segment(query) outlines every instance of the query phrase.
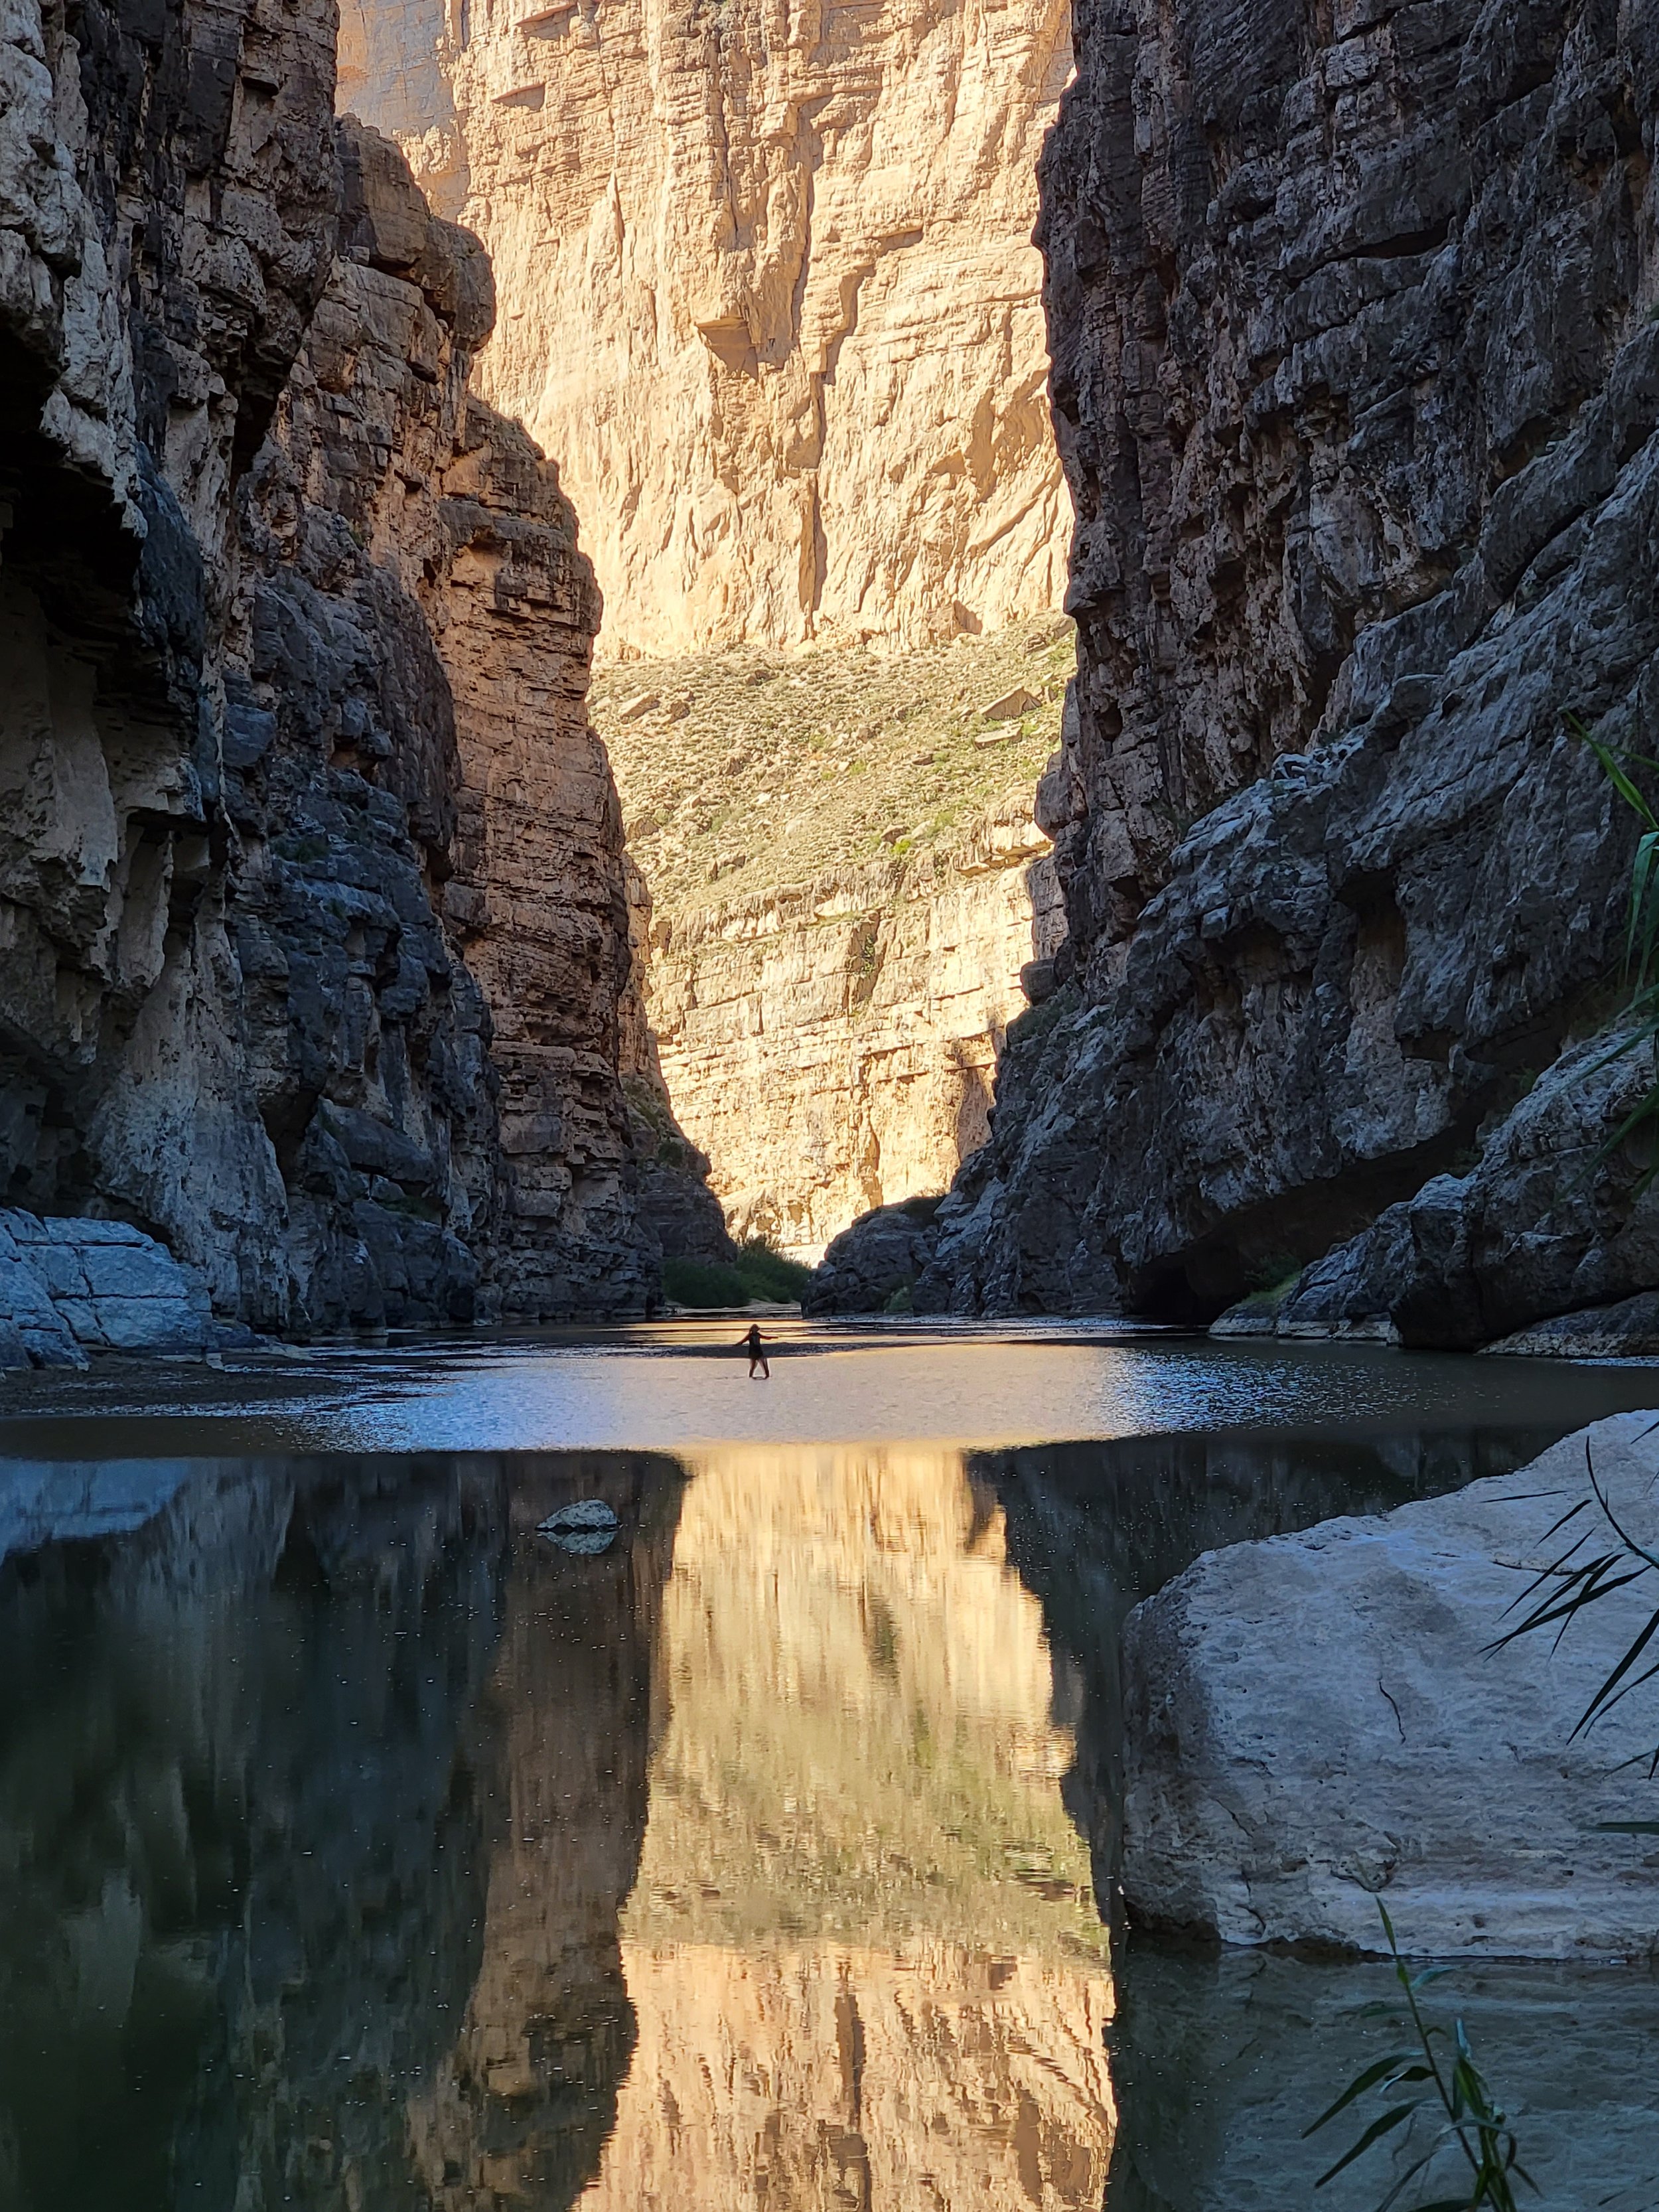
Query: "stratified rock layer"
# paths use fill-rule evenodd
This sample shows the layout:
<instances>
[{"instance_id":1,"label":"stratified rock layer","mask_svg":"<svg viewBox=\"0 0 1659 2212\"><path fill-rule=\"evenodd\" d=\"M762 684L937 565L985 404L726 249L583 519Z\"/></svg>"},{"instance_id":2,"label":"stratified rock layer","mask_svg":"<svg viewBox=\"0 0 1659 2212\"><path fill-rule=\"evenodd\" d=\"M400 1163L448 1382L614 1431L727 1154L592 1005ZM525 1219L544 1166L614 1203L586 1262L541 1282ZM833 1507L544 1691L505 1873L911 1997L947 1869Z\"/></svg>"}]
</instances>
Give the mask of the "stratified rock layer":
<instances>
[{"instance_id":1,"label":"stratified rock layer","mask_svg":"<svg viewBox=\"0 0 1659 2212\"><path fill-rule=\"evenodd\" d=\"M1628 1827L1649 1811L1639 1777L1653 1743L1652 1714L1639 1689L1586 1731L1581 1720L1652 1610L1637 1591L1616 1590L1558 1637L1555 1626L1490 1650L1522 1617L1510 1609L1536 1581L1544 1602L1563 1554L1577 1565L1620 1545L1590 1487L1593 1480L1637 1541L1651 1541L1656 1516L1651 1416L1620 1415L1560 1443L1527 1468L1376 1519L1334 1520L1301 1534L1212 1552L1133 1614L1125 1630L1124 1897L1139 1917L1246 1943L1304 1941L1384 1948L1377 1899L1384 1899L1405 1949L1438 1955L1650 1958L1659 1926L1659 1879L1646 1838Z\"/></svg>"},{"instance_id":2,"label":"stratified rock layer","mask_svg":"<svg viewBox=\"0 0 1659 2212\"><path fill-rule=\"evenodd\" d=\"M937 1254L918 1298L957 1308L1138 1309L1200 1318L1318 1255L1470 1156L1595 1006L1612 957L1633 830L1562 710L1644 748L1654 716L1659 624L1644 579L1659 555L1659 337L1652 323L1652 167L1659 21L1652 7L1304 5L1184 0L1096 14L1079 34L1079 76L1042 167L1056 428L1079 514L1070 605L1080 629L1077 718L1044 799L1086 988L1077 1006L1005 1064L994 1139L939 1214ZM1571 1262L1532 1256L1533 1313L1577 1297Z\"/></svg>"},{"instance_id":3,"label":"stratified rock layer","mask_svg":"<svg viewBox=\"0 0 1659 2212\"><path fill-rule=\"evenodd\" d=\"M599 600L555 477L521 433L468 402L466 367L494 313L477 241L431 218L393 148L333 123L333 10L82 10L71 38L61 11L29 2L3 30L13 127L0 149L0 620L12 649L0 723L0 1190L36 1215L105 1217L162 1237L225 1311L281 1328L466 1320L497 1304L529 1313L644 1304L652 1266L633 1218L627 1131L617 1069L617 1005L628 962L617 802L581 704ZM491 1000L501 1008L499 1066L490 1063Z\"/></svg>"},{"instance_id":4,"label":"stratified rock layer","mask_svg":"<svg viewBox=\"0 0 1659 2212\"><path fill-rule=\"evenodd\" d=\"M1026 1007L1018 981L1021 966L1051 953L1061 927L1045 840L1028 818L984 823L977 835L919 866L878 863L683 918L653 946L648 1002L665 1081L683 1128L712 1161L711 1181L735 1234L760 1236L812 1261L861 1209L941 1188L986 1137L997 1064L1008 1023Z\"/></svg>"},{"instance_id":5,"label":"stratified rock layer","mask_svg":"<svg viewBox=\"0 0 1659 2212\"><path fill-rule=\"evenodd\" d=\"M639 1306L650 1282L634 1218L632 1163L618 1075L618 1001L629 970L619 806L584 703L599 600L555 472L520 430L469 397L467 372L494 313L489 268L471 234L431 218L394 147L348 125L345 246L250 483L246 678L235 683L230 811L249 842L234 898L244 970L257 975L263 1115L303 1164L290 1218L316 1249L308 1305L357 1310L359 1251L368 1252L370 1302L420 1265L463 1282L483 1259L489 1304L528 1315Z\"/></svg>"},{"instance_id":6,"label":"stratified rock layer","mask_svg":"<svg viewBox=\"0 0 1659 2212\"><path fill-rule=\"evenodd\" d=\"M952 635L1058 604L1070 517L1048 427L1033 166L1071 65L1065 0L951 9L927 0L798 14L771 0L710 9L681 0L447 9L439 1L348 0L342 22L341 101L398 138L441 209L477 228L490 252L505 311L483 387L561 459L607 598L609 650L621 653L837 635Z\"/></svg>"}]
</instances>

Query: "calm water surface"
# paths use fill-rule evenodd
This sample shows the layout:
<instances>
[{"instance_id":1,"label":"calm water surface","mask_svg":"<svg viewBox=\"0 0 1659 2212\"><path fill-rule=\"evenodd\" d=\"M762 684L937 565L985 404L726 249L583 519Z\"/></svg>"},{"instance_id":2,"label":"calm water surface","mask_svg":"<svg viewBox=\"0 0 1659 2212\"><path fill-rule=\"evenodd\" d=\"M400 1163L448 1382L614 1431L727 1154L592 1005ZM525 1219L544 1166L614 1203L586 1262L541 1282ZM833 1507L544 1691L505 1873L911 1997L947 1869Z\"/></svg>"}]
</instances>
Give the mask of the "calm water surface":
<instances>
[{"instance_id":1,"label":"calm water surface","mask_svg":"<svg viewBox=\"0 0 1659 2212\"><path fill-rule=\"evenodd\" d=\"M283 1360L18 1389L0 1430L0 2207L36 2212L416 2208L702 2212L1025 2212L1065 2207L1236 2212L1313 2202L1304 2124L1370 2049L1375 1970L1248 1956L1181 1958L1108 1929L1118 1799L1116 1636L1125 1610L1207 1547L1396 1503L1515 1466L1587 1419L1659 1400L1659 1372L1036 1331L1020 1335L785 1328L771 1385L752 1384L721 1340L736 1325ZM1645 1977L1481 1968L1458 1996L1532 2127L1547 2203L1644 2205L1656 1993ZM556 1506L598 1497L619 1521L608 1550L574 1556L538 1533Z\"/></svg>"}]
</instances>

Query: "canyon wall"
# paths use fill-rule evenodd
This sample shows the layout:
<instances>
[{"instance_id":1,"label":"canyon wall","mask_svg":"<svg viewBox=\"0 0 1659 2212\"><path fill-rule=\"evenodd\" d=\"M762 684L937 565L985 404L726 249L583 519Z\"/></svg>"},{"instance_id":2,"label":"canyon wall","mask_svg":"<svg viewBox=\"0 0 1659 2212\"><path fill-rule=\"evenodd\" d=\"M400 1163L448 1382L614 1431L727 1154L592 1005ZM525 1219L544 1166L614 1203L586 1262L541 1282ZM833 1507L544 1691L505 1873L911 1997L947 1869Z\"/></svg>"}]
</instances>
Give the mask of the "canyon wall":
<instances>
[{"instance_id":1,"label":"canyon wall","mask_svg":"<svg viewBox=\"0 0 1659 2212\"><path fill-rule=\"evenodd\" d=\"M648 1000L665 1079L683 1129L711 1160L711 1181L734 1236L763 1236L795 1257L816 1262L828 1241L863 1210L945 1188L962 1162L983 1143L1006 1024L1025 1008L1019 969L1053 953L1064 926L1046 841L1018 804L1005 820L988 819L952 850L842 870L807 884L684 915L653 940Z\"/></svg>"},{"instance_id":2,"label":"canyon wall","mask_svg":"<svg viewBox=\"0 0 1659 2212\"><path fill-rule=\"evenodd\" d=\"M665 1242L713 1255L720 1236L683 1173L702 1156L735 1234L763 1233L810 1258L864 1206L940 1188L981 1139L1005 1024L1022 1006L1019 969L1052 951L1052 884L1040 872L1021 911L1024 873L884 866L876 830L892 845L938 803L917 763L892 787L892 815L798 854L726 805L729 785L754 763L758 805L805 802L817 777L809 761L757 764L787 683L796 718L868 757L877 690L927 690L939 672L911 665L930 645L1002 641L1060 605L1072 512L1048 424L1034 165L1072 63L1064 0L944 9L930 0L793 12L771 0L545 7L528 0L346 0L339 100L397 138L437 204L476 228L491 253L503 312L477 368L482 389L556 454L605 594L605 657L623 663L599 719L629 809L634 853L654 907L647 1011L661 1050L636 1060L645 1121L669 1115L652 1177L652 1218ZM733 878L717 896L683 881L667 802L732 817L706 879ZM760 700L757 652L833 646ZM971 804L972 835L986 850L1012 825ZM675 774L706 735L696 775ZM1027 857L1045 850L1024 811ZM870 678L871 641L892 673Z\"/></svg>"},{"instance_id":3,"label":"canyon wall","mask_svg":"<svg viewBox=\"0 0 1659 2212\"><path fill-rule=\"evenodd\" d=\"M494 313L489 267L471 234L432 218L390 143L347 125L344 247L250 479L245 530L248 576L228 805L245 841L233 888L235 932L263 1038L261 1112L305 1164L289 1218L379 1250L419 1239L422 1209L459 1249L482 1248L491 1305L522 1316L640 1306L651 1280L635 1219L633 1164L618 1076L618 1009L629 964L618 802L584 704L599 601L556 474L521 431L471 398L467 372ZM390 884L366 872L362 846L389 826L416 842L420 873Z\"/></svg>"},{"instance_id":4,"label":"canyon wall","mask_svg":"<svg viewBox=\"0 0 1659 2212\"><path fill-rule=\"evenodd\" d=\"M160 1234L198 1272L218 1310L279 1328L463 1320L480 1312L640 1307L652 1293L652 1245L635 1223L616 1029L628 954L617 800L581 704L599 603L555 477L522 434L468 399L466 368L494 314L488 270L475 240L429 217L393 149L333 124L333 12L82 10L26 6L6 30L17 88L0 212L0 591L15 678L0 705L0 1185L36 1214L113 1216Z\"/></svg>"},{"instance_id":5,"label":"canyon wall","mask_svg":"<svg viewBox=\"0 0 1659 2212\"><path fill-rule=\"evenodd\" d=\"M649 1142L653 1219L667 1249L681 1249L694 1218L684 1203L664 1209L663 1180L696 1156L738 1236L762 1235L809 1261L866 1206L940 1193L984 1136L1004 1033L1065 933L1048 838L1031 821L1030 792L1058 738L1074 647L1070 623L1053 616L994 635L897 654L864 646L785 657L762 648L599 671L590 704L614 766L641 886L635 927L641 1002L637 1091L678 1118Z\"/></svg>"},{"instance_id":6,"label":"canyon wall","mask_svg":"<svg viewBox=\"0 0 1659 2212\"><path fill-rule=\"evenodd\" d=\"M544 5L541 0L347 0L342 13L340 102L396 137L440 209L475 228L490 252L504 310L480 388L558 456L605 594L610 655L875 635L914 641L977 631L1059 604L1071 517L1048 423L1033 167L1072 62L1066 0L947 9L928 0L795 12L772 0L711 9L677 0Z\"/></svg>"},{"instance_id":7,"label":"canyon wall","mask_svg":"<svg viewBox=\"0 0 1659 2212\"><path fill-rule=\"evenodd\" d=\"M1054 833L1082 983L1029 1016L1006 1060L993 1139L942 1209L917 1302L963 1309L1121 1310L1203 1319L1395 1209L1369 1293L1370 1326L1420 1341L1479 1341L1527 1318L1642 1286L1653 1237L1623 1234L1638 1166L1595 1159L1619 1102L1549 1076L1564 1043L1603 1020L1634 826L1565 714L1649 752L1659 628L1647 589L1659 528L1659 375L1652 186L1659 9L1464 0L1442 7L1185 0L1097 13L1042 174L1055 422L1079 518L1069 605L1079 624L1078 714L1038 811ZM1325 1322L1365 1322L1348 1297Z\"/></svg>"}]
</instances>

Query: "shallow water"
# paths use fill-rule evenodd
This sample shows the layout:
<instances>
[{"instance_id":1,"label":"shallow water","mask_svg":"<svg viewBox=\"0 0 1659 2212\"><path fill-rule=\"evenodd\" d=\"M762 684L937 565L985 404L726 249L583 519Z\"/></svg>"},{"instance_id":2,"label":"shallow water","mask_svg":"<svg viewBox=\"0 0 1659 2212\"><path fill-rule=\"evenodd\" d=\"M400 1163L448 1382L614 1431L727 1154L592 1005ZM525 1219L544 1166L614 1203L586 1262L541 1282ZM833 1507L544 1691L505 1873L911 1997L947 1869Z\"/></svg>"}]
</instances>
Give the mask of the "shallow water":
<instances>
[{"instance_id":1,"label":"shallow water","mask_svg":"<svg viewBox=\"0 0 1659 2212\"><path fill-rule=\"evenodd\" d=\"M1646 1370L1200 1345L1073 1329L987 1334L794 1328L764 1386L689 1330L376 1353L28 1388L0 1430L0 2191L4 2212L152 2207L737 2208L1246 2208L1308 2202L1317 2164L1298 2132L1366 2051L1374 1969L1255 1959L1182 1960L1107 1929L1116 1824L1116 1630L1126 1608L1207 1547L1393 1504L1518 1465L1567 1428L1659 1395ZM1482 1968L1468 2007L1537 2113L1548 2202L1637 2205L1656 1996L1645 1978ZM537 1533L550 1511L580 1497L605 1499L619 1523L608 1550L574 1555Z\"/></svg>"}]
</instances>

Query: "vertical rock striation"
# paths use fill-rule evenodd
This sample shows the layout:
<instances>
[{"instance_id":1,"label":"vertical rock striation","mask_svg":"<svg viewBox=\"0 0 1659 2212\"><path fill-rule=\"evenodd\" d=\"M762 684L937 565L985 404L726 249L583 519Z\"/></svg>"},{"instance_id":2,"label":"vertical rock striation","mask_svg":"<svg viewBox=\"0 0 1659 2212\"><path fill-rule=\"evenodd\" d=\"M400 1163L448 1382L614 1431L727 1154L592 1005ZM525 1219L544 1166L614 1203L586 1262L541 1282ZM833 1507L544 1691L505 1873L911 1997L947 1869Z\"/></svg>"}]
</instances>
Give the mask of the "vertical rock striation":
<instances>
[{"instance_id":1,"label":"vertical rock striation","mask_svg":"<svg viewBox=\"0 0 1659 2212\"><path fill-rule=\"evenodd\" d=\"M1659 373L1652 186L1659 23L1654 8L1290 0L1098 11L1079 34L1078 76L1042 170L1055 422L1079 517L1069 601L1080 629L1077 717L1039 811L1055 835L1083 991L1006 1070L993 1141L942 1209L926 1298L960 1308L1135 1309L1204 1318L1425 1191L1435 1198L1395 1236L1414 1275L1457 1273L1455 1323L1418 1286L1415 1323L1382 1322L1426 1341L1474 1341L1528 1317L1496 1297L1504 1240L1472 1261L1469 1170L1519 1097L1597 1017L1632 838L1592 757L1563 726L1563 709L1650 751L1659 628L1645 578L1659 550ZM1561 1153L1530 1175L1534 1314L1583 1301L1574 1255L1607 1249L1624 1186L1565 1215L1553 1199L1595 1148L1564 1113ZM1638 1287L1610 1266L1591 1272L1602 1297Z\"/></svg>"},{"instance_id":2,"label":"vertical rock striation","mask_svg":"<svg viewBox=\"0 0 1659 2212\"><path fill-rule=\"evenodd\" d=\"M1044 841L1020 805L1010 819L988 821L938 860L872 863L681 918L659 941L651 965L651 1006L664 1077L685 1130L714 1163L713 1182L736 1235L759 1235L808 1261L861 1210L944 1188L961 1162L984 1142L999 1058L1009 1023L1026 1010L1018 980L1021 966L1051 951L1059 903Z\"/></svg>"},{"instance_id":3,"label":"vertical rock striation","mask_svg":"<svg viewBox=\"0 0 1659 2212\"><path fill-rule=\"evenodd\" d=\"M400 6L348 0L342 23L341 101L398 138L440 206L477 228L494 260L506 315L483 368L486 392L561 457L607 598L613 654L878 634L914 640L988 629L1056 604L1070 516L1048 425L1032 167L1071 64L1066 0L952 10L928 0L795 14L770 0L714 9L671 0Z\"/></svg>"},{"instance_id":4,"label":"vertical rock striation","mask_svg":"<svg viewBox=\"0 0 1659 2212\"><path fill-rule=\"evenodd\" d=\"M638 1308L651 1293L650 1242L635 1229L617 1054L617 1004L628 963L617 801L582 705L599 599L555 477L523 434L468 399L466 370L494 313L488 269L475 240L431 218L393 149L333 125L333 9L91 8L75 18L29 1L5 27L10 108L0 154L0 613L12 651L0 716L0 1194L36 1215L105 1215L157 1233L205 1276L218 1310L280 1328L464 1320L478 1312Z\"/></svg>"},{"instance_id":5,"label":"vertical rock striation","mask_svg":"<svg viewBox=\"0 0 1659 2212\"><path fill-rule=\"evenodd\" d=\"M599 599L555 472L520 430L471 398L467 373L495 313L489 266L471 234L431 217L394 147L348 123L343 248L249 487L249 574L235 818L246 840L237 891L244 968L260 975L262 1110L301 1164L294 1216L314 1242L319 1305L381 1301L422 1262L466 1313L475 1247L487 1246L487 1303L518 1315L639 1306L649 1285L634 1224L629 1152L617 1069L617 1004L629 968L619 810L584 703Z\"/></svg>"}]
</instances>

